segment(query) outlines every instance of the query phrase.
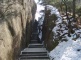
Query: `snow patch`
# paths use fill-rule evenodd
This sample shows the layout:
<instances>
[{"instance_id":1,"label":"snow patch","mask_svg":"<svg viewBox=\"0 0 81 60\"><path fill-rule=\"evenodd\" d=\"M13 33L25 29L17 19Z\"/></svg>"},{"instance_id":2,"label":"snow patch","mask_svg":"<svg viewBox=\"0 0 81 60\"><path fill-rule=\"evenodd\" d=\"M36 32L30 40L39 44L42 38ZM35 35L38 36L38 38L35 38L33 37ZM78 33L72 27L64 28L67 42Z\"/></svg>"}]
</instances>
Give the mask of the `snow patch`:
<instances>
[{"instance_id":1,"label":"snow patch","mask_svg":"<svg viewBox=\"0 0 81 60\"><path fill-rule=\"evenodd\" d=\"M75 41L70 39L73 39L68 37L69 40L67 42L63 42L59 43L59 44L56 48L51 51L49 55L53 58L55 59L53 60L81 60L81 38L80 38Z\"/></svg>"}]
</instances>

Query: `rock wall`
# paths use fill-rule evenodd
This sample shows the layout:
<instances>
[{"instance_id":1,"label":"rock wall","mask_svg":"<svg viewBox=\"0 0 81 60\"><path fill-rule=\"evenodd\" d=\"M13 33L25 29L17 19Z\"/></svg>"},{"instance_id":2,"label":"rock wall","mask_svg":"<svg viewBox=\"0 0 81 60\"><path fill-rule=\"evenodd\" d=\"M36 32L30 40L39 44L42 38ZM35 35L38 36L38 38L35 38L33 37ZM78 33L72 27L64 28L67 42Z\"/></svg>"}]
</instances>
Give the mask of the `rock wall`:
<instances>
[{"instance_id":1,"label":"rock wall","mask_svg":"<svg viewBox=\"0 0 81 60\"><path fill-rule=\"evenodd\" d=\"M47 8L46 6L45 12L45 16L43 24L42 32L43 32L42 38L44 41L45 46L49 52L50 51L53 49L54 49L54 48L57 43L56 41L54 44L53 38L54 40L53 35L54 37L54 32L52 31L56 24L55 23L57 19L57 17L53 12L51 15L51 9L47 9Z\"/></svg>"},{"instance_id":2,"label":"rock wall","mask_svg":"<svg viewBox=\"0 0 81 60\"><path fill-rule=\"evenodd\" d=\"M36 9L36 4L35 6L34 0L1 0L0 3L0 60L17 60L15 59L19 57L18 56L21 50L25 48L25 46L26 48L29 42L31 33L32 23Z\"/></svg>"}]
</instances>

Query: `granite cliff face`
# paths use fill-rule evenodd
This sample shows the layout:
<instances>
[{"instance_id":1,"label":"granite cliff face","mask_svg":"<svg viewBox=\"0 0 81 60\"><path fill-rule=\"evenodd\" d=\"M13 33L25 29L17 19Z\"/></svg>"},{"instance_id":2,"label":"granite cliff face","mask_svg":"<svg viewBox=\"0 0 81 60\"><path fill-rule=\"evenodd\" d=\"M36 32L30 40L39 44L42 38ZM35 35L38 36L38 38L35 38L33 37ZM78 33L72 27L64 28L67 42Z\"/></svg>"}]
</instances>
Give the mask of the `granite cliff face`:
<instances>
[{"instance_id":1,"label":"granite cliff face","mask_svg":"<svg viewBox=\"0 0 81 60\"><path fill-rule=\"evenodd\" d=\"M56 25L55 22L56 24L57 17L55 13L52 13L55 11L51 10L54 8L51 9L51 7L52 6L48 5L47 4L45 12L45 16L43 24L42 32L43 32L42 38L44 41L44 43L48 51L50 51L55 48L55 47L58 43L56 40L54 43L53 39L54 41L54 34L53 29Z\"/></svg>"},{"instance_id":2,"label":"granite cliff face","mask_svg":"<svg viewBox=\"0 0 81 60\"><path fill-rule=\"evenodd\" d=\"M34 0L1 0L0 3L0 60L15 60L17 58L20 51L21 50L25 48L25 46L26 48L29 42L30 38L29 38L31 34L31 30L32 26L31 28L33 20L36 9L36 4L35 6Z\"/></svg>"}]
</instances>

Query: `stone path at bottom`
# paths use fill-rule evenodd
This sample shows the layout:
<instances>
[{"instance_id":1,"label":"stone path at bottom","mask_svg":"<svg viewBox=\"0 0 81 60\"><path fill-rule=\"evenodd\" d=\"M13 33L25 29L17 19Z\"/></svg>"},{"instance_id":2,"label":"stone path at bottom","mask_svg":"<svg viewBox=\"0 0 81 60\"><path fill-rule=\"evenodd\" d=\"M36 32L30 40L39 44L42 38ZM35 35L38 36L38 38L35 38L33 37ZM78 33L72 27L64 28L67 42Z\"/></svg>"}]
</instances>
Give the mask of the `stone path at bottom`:
<instances>
[{"instance_id":1,"label":"stone path at bottom","mask_svg":"<svg viewBox=\"0 0 81 60\"><path fill-rule=\"evenodd\" d=\"M34 25L31 37L31 41L27 48L25 48L25 49L21 51L20 55L19 60L50 60L48 54L47 55L47 50L46 49L42 43L37 43L39 42L38 39L38 32L36 31L38 31L36 23L35 22L35 27Z\"/></svg>"},{"instance_id":2,"label":"stone path at bottom","mask_svg":"<svg viewBox=\"0 0 81 60\"><path fill-rule=\"evenodd\" d=\"M26 48L23 50L22 50L20 55L19 60L50 60L48 55L47 52L46 48L43 46L43 44L37 42L37 40L31 40L31 42L28 46L28 48Z\"/></svg>"}]
</instances>

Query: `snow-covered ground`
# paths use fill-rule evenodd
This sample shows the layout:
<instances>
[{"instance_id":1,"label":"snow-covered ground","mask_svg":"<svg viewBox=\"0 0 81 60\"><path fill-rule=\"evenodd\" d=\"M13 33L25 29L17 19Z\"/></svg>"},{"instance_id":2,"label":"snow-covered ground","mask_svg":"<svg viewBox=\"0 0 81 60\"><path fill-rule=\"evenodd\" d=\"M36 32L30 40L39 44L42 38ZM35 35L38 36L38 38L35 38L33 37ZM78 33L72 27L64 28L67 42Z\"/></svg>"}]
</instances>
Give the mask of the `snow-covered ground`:
<instances>
[{"instance_id":1,"label":"snow-covered ground","mask_svg":"<svg viewBox=\"0 0 81 60\"><path fill-rule=\"evenodd\" d=\"M50 51L49 55L51 60L81 60L81 32L80 34L81 30L80 28L79 30L75 30L75 33L70 35L72 36L70 37L67 36L69 35L65 35L65 37L67 41L64 41L60 42L59 40L59 43L56 47L56 48L51 51ZM68 33L68 30L66 28L68 27L65 25L68 24L66 20L66 24L65 24L62 23L62 19L59 12L55 7L48 5L47 4L47 9L50 10L51 10L51 14L55 14L58 18L56 22L56 25L53 29L53 31L56 36L53 37L56 38L57 37L58 39L58 32L59 32L59 36L64 35L62 34ZM78 35L80 36L76 39L73 39L77 37L75 36ZM60 29L62 31L59 31ZM60 26L61 26L61 27L60 28Z\"/></svg>"},{"instance_id":2,"label":"snow-covered ground","mask_svg":"<svg viewBox=\"0 0 81 60\"><path fill-rule=\"evenodd\" d=\"M50 55L50 60L81 60L81 29L77 30L75 30L75 33L70 35L72 36L70 37L67 36L69 35L65 35L65 37L67 40L68 41L64 41L60 42L59 40L59 43L56 47L56 48L51 51L50 50L49 57ZM68 24L67 19L65 22L67 23L65 24L62 23L62 18L57 8L54 7L50 5L46 5L47 9L50 10L51 10L51 14L55 14L58 18L56 21L55 25L56 24L57 25L53 28L54 36L55 34L54 39L58 38L58 36L60 36L66 33L68 33L68 29L67 26ZM35 0L35 1L37 5L37 10L35 19L39 22L39 26L41 26L43 23L44 17L44 13L41 13L42 10L45 10L45 6L44 6L40 4L42 1L42 0L41 1L37 0ZM40 40L42 36L42 32L40 32L39 36ZM76 39L75 39L77 34L78 35L80 36ZM67 17L62 17L65 18ZM41 28L42 30L42 27Z\"/></svg>"},{"instance_id":3,"label":"snow-covered ground","mask_svg":"<svg viewBox=\"0 0 81 60\"><path fill-rule=\"evenodd\" d=\"M51 59L56 60L81 60L81 38L79 38L75 41L71 39L73 38L69 37L67 39L69 40L67 42L63 42L59 43L57 47L51 51L49 55L50 55Z\"/></svg>"}]
</instances>

